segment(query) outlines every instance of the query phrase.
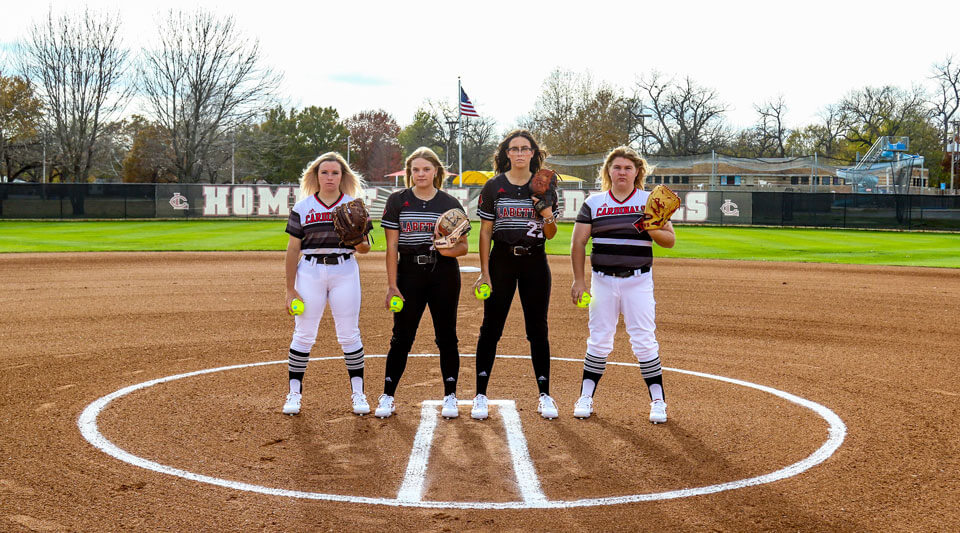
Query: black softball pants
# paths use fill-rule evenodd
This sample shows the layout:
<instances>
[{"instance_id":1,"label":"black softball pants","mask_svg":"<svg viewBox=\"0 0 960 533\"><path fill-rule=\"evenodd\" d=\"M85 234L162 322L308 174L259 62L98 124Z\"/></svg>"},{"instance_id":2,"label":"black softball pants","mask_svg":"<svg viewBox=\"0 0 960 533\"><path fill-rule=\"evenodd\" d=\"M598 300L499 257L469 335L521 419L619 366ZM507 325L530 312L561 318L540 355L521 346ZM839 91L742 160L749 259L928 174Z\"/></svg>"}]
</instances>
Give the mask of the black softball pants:
<instances>
[{"instance_id":1,"label":"black softball pants","mask_svg":"<svg viewBox=\"0 0 960 533\"><path fill-rule=\"evenodd\" d=\"M394 314L393 332L387 357L384 393L393 397L406 365L409 353L425 308L429 306L434 325L435 339L439 352L441 371L445 395L455 393L459 371L459 356L456 326L461 283L459 265L457 259L438 256L436 264L416 265L402 255L398 267L397 285L405 300L402 310Z\"/></svg>"},{"instance_id":2,"label":"black softball pants","mask_svg":"<svg viewBox=\"0 0 960 533\"><path fill-rule=\"evenodd\" d=\"M497 348L515 293L518 288L524 316L526 335L530 345L532 362L539 392L549 395L550 356L547 315L552 283L551 274L545 253L542 247L531 255L515 256L510 247L495 244L490 254L489 267L492 294L484 303L484 316L480 331L476 353L477 361L477 393L485 395Z\"/></svg>"}]
</instances>

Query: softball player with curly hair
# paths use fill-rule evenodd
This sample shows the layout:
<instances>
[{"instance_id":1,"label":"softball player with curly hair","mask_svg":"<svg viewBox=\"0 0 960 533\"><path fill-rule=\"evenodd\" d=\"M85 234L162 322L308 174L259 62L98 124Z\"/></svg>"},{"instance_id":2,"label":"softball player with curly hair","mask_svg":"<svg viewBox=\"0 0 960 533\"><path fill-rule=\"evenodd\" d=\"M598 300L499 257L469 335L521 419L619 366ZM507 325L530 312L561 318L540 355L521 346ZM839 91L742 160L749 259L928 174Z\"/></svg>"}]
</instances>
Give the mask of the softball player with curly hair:
<instances>
[{"instance_id":1,"label":"softball player with curly hair","mask_svg":"<svg viewBox=\"0 0 960 533\"><path fill-rule=\"evenodd\" d=\"M621 146L608 153L600 174L601 192L590 196L583 204L577 216L571 243L571 256L574 278L570 296L576 304L587 289L584 276L585 247L589 239L593 239L591 256L592 274L591 279L592 299L589 310L589 335L584 363L581 395L574 407L574 417L587 418L593 413L595 388L604 372L607 358L613 348L614 335L621 314L651 400L649 419L654 423L663 423L667 420L658 343L655 336L655 304L652 271L653 243L670 249L676 243L672 223L668 222L660 229L641 230L640 222L649 193L643 190L643 183L650 170L646 161L630 148Z\"/></svg>"},{"instance_id":2,"label":"softball player with curly hair","mask_svg":"<svg viewBox=\"0 0 960 533\"><path fill-rule=\"evenodd\" d=\"M490 297L484 301L484 314L476 351L477 374L476 379L477 392L470 415L476 419L485 419L488 415L487 388L497 349L515 292L519 289L527 337L531 347L531 357L539 391L538 412L545 418L552 419L558 416L556 405L549 393L550 357L547 317L551 288L551 275L544 248L546 240L555 237L556 231L557 202L538 213L535 208L536 198L531 196L528 185L533 175L541 168L545 155L530 131L519 129L509 133L499 145L495 158L496 176L485 183L480 196L478 212L481 222L479 240L481 273L475 285L488 284L491 289Z\"/></svg>"},{"instance_id":3,"label":"softball player with curly hair","mask_svg":"<svg viewBox=\"0 0 960 533\"><path fill-rule=\"evenodd\" d=\"M367 253L370 248L369 240L353 247L343 245L333 226L331 214L337 206L363 194L363 179L353 172L340 154L332 152L322 155L308 165L300 179L301 197L290 212L286 232L290 235L285 257L286 299L287 310L295 297L304 302L304 313L295 317L295 328L289 350L288 369L290 389L282 412L290 415L300 413L304 377L311 349L315 343L321 318L328 303L334 321L337 338L344 355L352 392L351 399L353 412L360 415L370 412L363 385L364 352L359 329L361 290L358 265L354 253Z\"/></svg>"},{"instance_id":4,"label":"softball player with curly hair","mask_svg":"<svg viewBox=\"0 0 960 533\"><path fill-rule=\"evenodd\" d=\"M456 418L458 414L456 391L460 360L456 327L461 283L458 258L469 251L465 234L453 246L437 248L434 244L438 219L450 209L464 210L459 201L441 189L446 172L437 155L429 148L421 147L412 153L405 162L407 188L393 193L387 200L381 223L384 229L387 243L386 266L388 281L385 305L389 309L391 299L396 296L404 301L402 309L394 314L393 332L387 357L384 386L375 415L382 418L391 416L395 410L394 396L425 308L429 306L439 353L444 392L441 414L446 418Z\"/></svg>"}]
</instances>

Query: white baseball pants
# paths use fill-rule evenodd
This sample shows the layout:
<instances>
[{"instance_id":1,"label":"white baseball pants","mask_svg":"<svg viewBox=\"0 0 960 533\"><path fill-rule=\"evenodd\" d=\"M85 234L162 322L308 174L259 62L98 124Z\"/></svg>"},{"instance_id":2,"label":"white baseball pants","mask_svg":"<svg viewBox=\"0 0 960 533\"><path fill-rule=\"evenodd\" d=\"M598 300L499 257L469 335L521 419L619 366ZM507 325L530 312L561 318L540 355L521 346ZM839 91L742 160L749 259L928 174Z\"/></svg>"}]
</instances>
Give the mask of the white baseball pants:
<instances>
[{"instance_id":1,"label":"white baseball pants","mask_svg":"<svg viewBox=\"0 0 960 533\"><path fill-rule=\"evenodd\" d=\"M361 349L362 345L359 327L359 314L361 302L361 291L358 262L352 257L338 264L328 265L301 258L297 272L295 287L304 302L304 313L295 317L295 329L290 348L305 353L309 353L316 341L318 330L325 308L328 303L333 317L338 341L344 353L352 353Z\"/></svg>"},{"instance_id":2,"label":"white baseball pants","mask_svg":"<svg viewBox=\"0 0 960 533\"><path fill-rule=\"evenodd\" d=\"M623 314L626 330L629 336L634 354L639 362L646 362L658 357L659 346L655 336L655 304L652 271L625 278L614 277L593 271L591 281L591 293L592 299L589 309L589 327L590 333L587 343L587 354L605 359L612 352L619 316Z\"/></svg>"}]
</instances>

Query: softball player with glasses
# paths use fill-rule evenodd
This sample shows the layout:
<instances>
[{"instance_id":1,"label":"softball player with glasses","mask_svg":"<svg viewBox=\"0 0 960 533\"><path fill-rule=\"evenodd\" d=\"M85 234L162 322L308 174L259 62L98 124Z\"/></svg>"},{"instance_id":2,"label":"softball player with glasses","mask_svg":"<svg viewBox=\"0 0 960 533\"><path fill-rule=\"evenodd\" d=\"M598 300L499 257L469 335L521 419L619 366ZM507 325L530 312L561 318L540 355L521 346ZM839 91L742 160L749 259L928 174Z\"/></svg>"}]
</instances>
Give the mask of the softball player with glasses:
<instances>
[{"instance_id":1,"label":"softball player with glasses","mask_svg":"<svg viewBox=\"0 0 960 533\"><path fill-rule=\"evenodd\" d=\"M527 338L531 348L531 357L539 391L538 412L545 418L552 419L558 416L556 404L549 394L550 358L547 317L551 288L551 275L544 248L546 240L556 235L557 202L537 212L534 206L538 199L531 195L528 184L533 176L541 168L545 155L531 133L525 129L511 131L499 145L495 158L496 176L485 183L480 195L478 212L481 222L479 241L481 273L475 285L489 284L491 291L489 298L484 301L484 313L476 351L477 389L471 412L472 419L485 419L488 415L487 388L497 349L515 293L519 290Z\"/></svg>"},{"instance_id":2,"label":"softball player with glasses","mask_svg":"<svg viewBox=\"0 0 960 533\"><path fill-rule=\"evenodd\" d=\"M435 340L438 347L444 394L441 413L444 418L456 418L458 414L456 391L460 360L456 329L461 280L457 258L469 252L465 233L450 247L441 247L447 243L435 243L438 220L444 213L452 209L464 210L459 201L441 189L446 173L436 154L429 148L421 147L412 153L405 161L406 189L392 193L387 201L381 222L387 242L386 265L388 281L385 304L388 309L392 298L399 297L404 305L393 317L393 330L386 362L384 388L374 415L381 418L390 417L396 409L394 397L425 308L429 306L434 326ZM464 218L464 224L469 232L469 224Z\"/></svg>"},{"instance_id":3,"label":"softball player with glasses","mask_svg":"<svg viewBox=\"0 0 960 533\"><path fill-rule=\"evenodd\" d=\"M285 259L286 297L287 310L294 299L303 300L304 312L295 317L295 328L289 350L288 369L290 389L282 413L293 415L300 412L304 377L310 352L315 343L321 318L328 303L334 321L337 338L344 355L352 393L351 398L353 412L360 415L371 412L363 387L364 351L359 329L361 290L358 265L354 253L367 253L370 249L369 240L355 246L344 246L334 228L331 215L337 206L363 194L362 178L353 172L340 154L331 152L319 157L307 166L300 181L302 199L291 210L286 229L289 236ZM331 347L323 346L325 352Z\"/></svg>"},{"instance_id":4,"label":"softball player with glasses","mask_svg":"<svg viewBox=\"0 0 960 533\"><path fill-rule=\"evenodd\" d=\"M609 153L600 173L601 191L587 198L577 216L571 243L571 256L574 279L571 291L572 300L577 303L587 289L584 276L585 248L589 239L593 239L591 258L592 272L590 285L592 298L589 309L589 335L584 363L581 395L574 406L574 417L587 418L593 413L596 387L605 370L607 358L613 349L614 334L621 314L651 400L649 420L654 423L665 423L667 419L658 342L656 338L654 286L651 268L653 261L653 243L665 248L672 248L676 242L672 223L668 222L660 229L643 230L640 222L649 193L643 190L643 182L651 170L646 161L630 148L621 146Z\"/></svg>"}]
</instances>

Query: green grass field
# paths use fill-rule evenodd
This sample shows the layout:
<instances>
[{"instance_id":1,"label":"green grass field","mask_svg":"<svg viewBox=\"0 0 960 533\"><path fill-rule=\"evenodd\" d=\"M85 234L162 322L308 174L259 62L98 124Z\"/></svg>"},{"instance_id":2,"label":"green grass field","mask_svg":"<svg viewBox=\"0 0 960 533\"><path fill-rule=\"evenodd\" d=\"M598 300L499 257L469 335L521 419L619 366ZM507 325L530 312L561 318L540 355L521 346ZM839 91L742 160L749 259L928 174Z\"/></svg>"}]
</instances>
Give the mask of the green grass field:
<instances>
[{"instance_id":1,"label":"green grass field","mask_svg":"<svg viewBox=\"0 0 960 533\"><path fill-rule=\"evenodd\" d=\"M679 226L677 245L674 249L656 249L655 256L666 257L898 265L960 268L960 234L803 229ZM219 221L108 221L76 222L0 221L0 252L157 251L197 251L284 250L286 245L285 221ZM568 254L572 224L561 224L559 234L547 244L548 254ZM384 250L385 241L378 224L374 234L374 250ZM470 237L471 252L477 251L477 234L475 230Z\"/></svg>"}]
</instances>

